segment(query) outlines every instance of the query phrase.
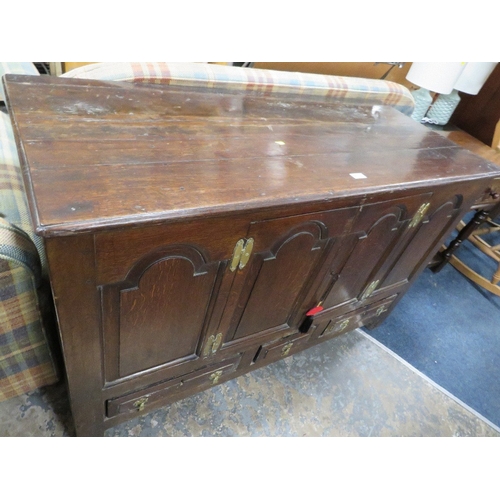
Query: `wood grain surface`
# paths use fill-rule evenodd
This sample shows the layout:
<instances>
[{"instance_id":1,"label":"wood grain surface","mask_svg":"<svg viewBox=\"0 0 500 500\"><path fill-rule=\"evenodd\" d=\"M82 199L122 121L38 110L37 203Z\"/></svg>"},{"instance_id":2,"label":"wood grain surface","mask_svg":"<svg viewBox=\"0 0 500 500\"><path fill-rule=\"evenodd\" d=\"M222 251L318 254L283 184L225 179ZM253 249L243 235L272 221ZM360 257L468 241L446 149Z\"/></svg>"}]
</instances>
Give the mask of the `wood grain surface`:
<instances>
[{"instance_id":1,"label":"wood grain surface","mask_svg":"<svg viewBox=\"0 0 500 500\"><path fill-rule=\"evenodd\" d=\"M36 192L36 203L31 207L38 233L48 236L113 225L121 226L141 221L160 221L193 216L202 213L225 213L269 206L288 206L321 199L325 200L393 189L403 184L422 185L430 182L488 176L495 167L391 108L378 106L346 106L315 96L280 96L222 92L215 90L100 81L7 75L6 87L16 133L22 137L20 146L29 165L28 186ZM365 177L354 179L352 173L361 173Z\"/></svg>"}]
</instances>

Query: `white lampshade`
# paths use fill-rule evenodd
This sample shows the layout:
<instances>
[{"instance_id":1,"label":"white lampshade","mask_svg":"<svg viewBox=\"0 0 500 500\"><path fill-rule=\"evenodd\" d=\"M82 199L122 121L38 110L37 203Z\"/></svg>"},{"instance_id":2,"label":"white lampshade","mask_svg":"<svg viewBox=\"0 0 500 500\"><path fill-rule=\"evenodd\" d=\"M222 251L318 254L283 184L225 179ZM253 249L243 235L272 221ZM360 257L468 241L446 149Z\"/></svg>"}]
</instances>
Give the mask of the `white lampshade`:
<instances>
[{"instance_id":1,"label":"white lampshade","mask_svg":"<svg viewBox=\"0 0 500 500\"><path fill-rule=\"evenodd\" d=\"M466 66L463 72L462 72L454 86L455 89L462 92L473 95L477 95L484 84L494 69L497 63L493 62L469 62Z\"/></svg>"},{"instance_id":2,"label":"white lampshade","mask_svg":"<svg viewBox=\"0 0 500 500\"><path fill-rule=\"evenodd\" d=\"M406 77L406 79L418 86L437 93L444 94L449 94L453 89L457 81L464 70L467 63L463 62L414 62L411 67Z\"/></svg>"}]
</instances>

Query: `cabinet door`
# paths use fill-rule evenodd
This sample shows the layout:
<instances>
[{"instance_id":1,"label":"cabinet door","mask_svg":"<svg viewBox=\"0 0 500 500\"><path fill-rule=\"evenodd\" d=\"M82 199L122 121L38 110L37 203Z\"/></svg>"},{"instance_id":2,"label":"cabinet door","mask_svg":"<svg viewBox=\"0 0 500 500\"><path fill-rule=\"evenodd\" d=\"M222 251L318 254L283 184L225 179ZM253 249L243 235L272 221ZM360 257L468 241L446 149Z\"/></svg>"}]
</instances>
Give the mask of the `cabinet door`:
<instances>
[{"instance_id":1,"label":"cabinet door","mask_svg":"<svg viewBox=\"0 0 500 500\"><path fill-rule=\"evenodd\" d=\"M461 210L463 199L462 195L458 194L447 198L437 195L432 197L425 216L408 238L404 239L398 247L393 260L393 265L385 266L378 277L380 284L379 289L397 286L409 282L419 270L423 268L445 238L448 233L457 225Z\"/></svg>"},{"instance_id":2,"label":"cabinet door","mask_svg":"<svg viewBox=\"0 0 500 500\"><path fill-rule=\"evenodd\" d=\"M134 375L145 376L153 370L161 370L165 377L183 372L197 369L204 362L203 353L208 341L211 354L216 348L213 341L217 333L214 328L219 322L232 277L226 271L238 236L245 235L248 229L248 221L205 220L188 223L154 227L100 235L96 236L96 254L102 302L102 324L104 344L106 381L115 381Z\"/></svg>"},{"instance_id":3,"label":"cabinet door","mask_svg":"<svg viewBox=\"0 0 500 500\"><path fill-rule=\"evenodd\" d=\"M149 259L142 260L133 267L126 280L118 285L106 287L103 297L104 309L108 315L107 323L119 336L119 344L117 352L119 359L119 376L123 377L150 368L185 358L195 354L203 328L218 269L217 263L206 263L201 254L191 247L178 245L167 249L151 263Z\"/></svg>"},{"instance_id":4,"label":"cabinet door","mask_svg":"<svg viewBox=\"0 0 500 500\"><path fill-rule=\"evenodd\" d=\"M325 309L347 306L354 306L358 302L368 298L371 294L380 289L382 278L393 266L398 266L397 262L402 250L414 235L419 225L414 223L419 212L428 202L431 197L431 193L392 200L363 206L353 226L350 234L344 236L341 250L330 269L328 274L336 278L334 282L322 285L326 295L323 305Z\"/></svg>"},{"instance_id":5,"label":"cabinet door","mask_svg":"<svg viewBox=\"0 0 500 500\"><path fill-rule=\"evenodd\" d=\"M308 298L323 269L338 251L341 237L348 229L359 209L356 207L263 221L252 223L246 240L252 239L254 243L253 252L247 266L236 271L227 306L219 330L224 333L225 343L247 339L256 340L256 336L266 338L281 332L283 336L289 331L295 330L305 314Z\"/></svg>"}]
</instances>

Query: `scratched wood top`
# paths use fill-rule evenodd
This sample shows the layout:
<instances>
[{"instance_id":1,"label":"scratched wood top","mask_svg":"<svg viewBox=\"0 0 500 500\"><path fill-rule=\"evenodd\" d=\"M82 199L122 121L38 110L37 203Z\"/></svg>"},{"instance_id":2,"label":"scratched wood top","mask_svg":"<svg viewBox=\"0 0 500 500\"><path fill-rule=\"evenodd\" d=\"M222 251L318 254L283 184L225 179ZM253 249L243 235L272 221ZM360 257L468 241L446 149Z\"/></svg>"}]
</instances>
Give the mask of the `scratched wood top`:
<instances>
[{"instance_id":1,"label":"scratched wood top","mask_svg":"<svg viewBox=\"0 0 500 500\"><path fill-rule=\"evenodd\" d=\"M494 164L469 152L391 108L383 106L347 106L317 97L222 92L208 89L47 77L6 75L5 80L8 106L20 150L32 213L38 233L47 236L101 227L129 225L144 221L162 221L203 214L214 214L269 207L276 207L466 179L500 176L500 171Z\"/></svg>"}]
</instances>

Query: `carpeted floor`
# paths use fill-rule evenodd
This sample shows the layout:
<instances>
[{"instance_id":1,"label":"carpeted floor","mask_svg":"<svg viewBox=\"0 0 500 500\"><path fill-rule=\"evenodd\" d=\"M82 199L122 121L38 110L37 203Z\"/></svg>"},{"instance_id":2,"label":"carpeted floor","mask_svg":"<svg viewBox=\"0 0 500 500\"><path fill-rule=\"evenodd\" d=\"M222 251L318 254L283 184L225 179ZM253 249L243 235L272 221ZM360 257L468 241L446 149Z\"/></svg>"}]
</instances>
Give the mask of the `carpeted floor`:
<instances>
[{"instance_id":1,"label":"carpeted floor","mask_svg":"<svg viewBox=\"0 0 500 500\"><path fill-rule=\"evenodd\" d=\"M451 397L367 335L357 330L168 406L109 429L105 435L112 437L160 437L164 436L187 437L229 437L233 436L256 437L413 436L500 436L499 429ZM0 403L0 436L73 436L74 432L64 385L58 384Z\"/></svg>"},{"instance_id":2,"label":"carpeted floor","mask_svg":"<svg viewBox=\"0 0 500 500\"><path fill-rule=\"evenodd\" d=\"M424 271L387 320L378 328L367 333L404 359L410 364L496 425L500 425L500 298L485 290L466 278L448 264L440 273L435 274L428 270ZM456 255L468 265L478 271L492 271L495 267L493 261L480 252L469 242L465 242Z\"/></svg>"}]
</instances>

